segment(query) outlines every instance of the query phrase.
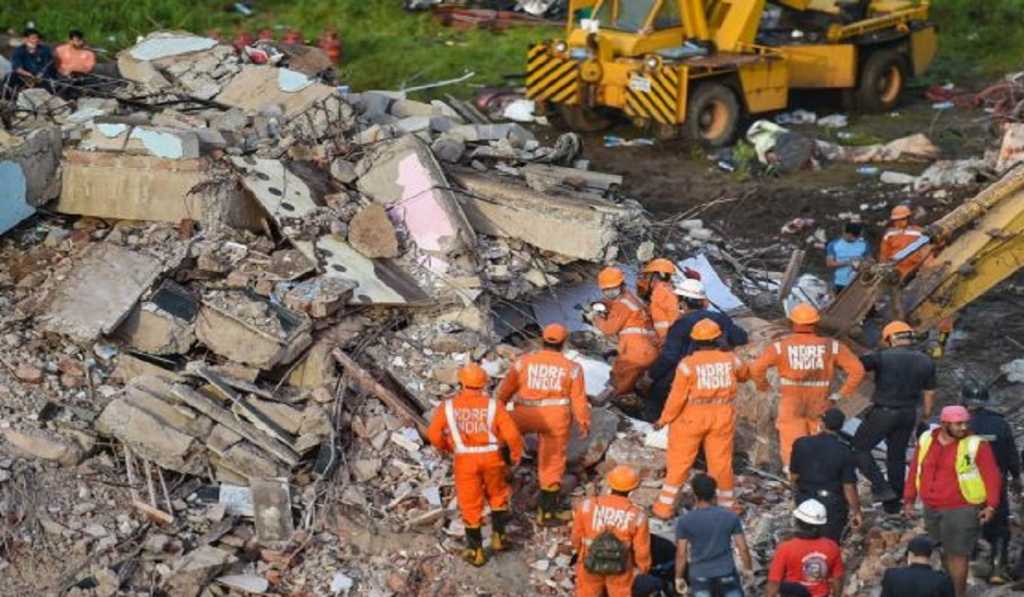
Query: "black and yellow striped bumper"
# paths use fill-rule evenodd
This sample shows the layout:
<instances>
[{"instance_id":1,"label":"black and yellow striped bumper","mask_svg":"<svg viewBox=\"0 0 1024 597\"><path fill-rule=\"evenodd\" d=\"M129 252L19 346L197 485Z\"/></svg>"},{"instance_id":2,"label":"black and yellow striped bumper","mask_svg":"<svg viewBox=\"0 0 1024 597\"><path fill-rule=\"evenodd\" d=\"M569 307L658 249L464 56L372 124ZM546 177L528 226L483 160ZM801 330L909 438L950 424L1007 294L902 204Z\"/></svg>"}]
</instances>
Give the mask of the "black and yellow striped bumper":
<instances>
[{"instance_id":1,"label":"black and yellow striped bumper","mask_svg":"<svg viewBox=\"0 0 1024 597\"><path fill-rule=\"evenodd\" d=\"M579 64L572 60L556 56L550 52L546 44L537 44L530 49L528 53L526 82L527 98L538 102L547 101L563 104L580 104Z\"/></svg>"},{"instance_id":2,"label":"black and yellow striped bumper","mask_svg":"<svg viewBox=\"0 0 1024 597\"><path fill-rule=\"evenodd\" d=\"M652 119L663 124L672 125L678 124L681 120L679 95L681 90L679 71L671 67L663 66L654 72L637 72L636 77L642 77L647 82L646 89L642 89L640 85L631 85L626 88L626 99L624 110L631 117L647 119Z\"/></svg>"}]
</instances>

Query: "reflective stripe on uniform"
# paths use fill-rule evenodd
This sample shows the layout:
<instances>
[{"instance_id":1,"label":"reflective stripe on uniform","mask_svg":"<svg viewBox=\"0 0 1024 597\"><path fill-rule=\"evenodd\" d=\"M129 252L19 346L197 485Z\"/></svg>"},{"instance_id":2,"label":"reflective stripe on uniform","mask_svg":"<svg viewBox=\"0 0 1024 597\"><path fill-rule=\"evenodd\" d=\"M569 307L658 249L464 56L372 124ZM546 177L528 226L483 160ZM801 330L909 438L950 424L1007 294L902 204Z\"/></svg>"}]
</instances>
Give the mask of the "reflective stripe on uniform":
<instances>
[{"instance_id":1,"label":"reflective stripe on uniform","mask_svg":"<svg viewBox=\"0 0 1024 597\"><path fill-rule=\"evenodd\" d=\"M680 362L677 368L680 371L685 375L689 376L690 374L690 370L688 366L685 362L681 361Z\"/></svg>"},{"instance_id":2,"label":"reflective stripe on uniform","mask_svg":"<svg viewBox=\"0 0 1024 597\"><path fill-rule=\"evenodd\" d=\"M628 308L633 311L638 311L639 307L630 299L626 297L620 298L620 303Z\"/></svg>"},{"instance_id":3,"label":"reflective stripe on uniform","mask_svg":"<svg viewBox=\"0 0 1024 597\"><path fill-rule=\"evenodd\" d=\"M672 322L664 321L654 322L654 327L657 329L668 329L671 325Z\"/></svg>"},{"instance_id":4,"label":"reflective stripe on uniform","mask_svg":"<svg viewBox=\"0 0 1024 597\"><path fill-rule=\"evenodd\" d=\"M832 345L832 349L833 355L839 355L840 345L838 341L833 340Z\"/></svg>"},{"instance_id":5,"label":"reflective stripe on uniform","mask_svg":"<svg viewBox=\"0 0 1024 597\"><path fill-rule=\"evenodd\" d=\"M724 490L718 489L720 490L716 490L718 495L720 496L733 497L734 494L733 490Z\"/></svg>"},{"instance_id":6,"label":"reflective stripe on uniform","mask_svg":"<svg viewBox=\"0 0 1024 597\"><path fill-rule=\"evenodd\" d=\"M482 446L466 446L463 441L462 437L455 420L453 400L447 400L444 407L446 419L455 447L455 454L472 453L485 453L498 451L499 447L497 443L497 439L494 435L492 431L493 424L496 411L496 399L490 398L488 402L486 424L489 444Z\"/></svg>"},{"instance_id":7,"label":"reflective stripe on uniform","mask_svg":"<svg viewBox=\"0 0 1024 597\"><path fill-rule=\"evenodd\" d=\"M829 387L832 383L829 381L806 381L790 380L786 378L780 378L780 384L783 385L805 387Z\"/></svg>"},{"instance_id":8,"label":"reflective stripe on uniform","mask_svg":"<svg viewBox=\"0 0 1024 597\"><path fill-rule=\"evenodd\" d=\"M653 332L644 328L634 327L630 327L628 328L623 328L619 333L619 335L634 334L649 335Z\"/></svg>"},{"instance_id":9,"label":"reflective stripe on uniform","mask_svg":"<svg viewBox=\"0 0 1024 597\"><path fill-rule=\"evenodd\" d=\"M781 343L779 342L775 342L774 341L773 346L778 356L781 356L782 352L781 347Z\"/></svg>"},{"instance_id":10,"label":"reflective stripe on uniform","mask_svg":"<svg viewBox=\"0 0 1024 597\"><path fill-rule=\"evenodd\" d=\"M526 407L566 406L570 405L570 399L566 398L536 399L530 399L514 398L513 403Z\"/></svg>"},{"instance_id":11,"label":"reflective stripe on uniform","mask_svg":"<svg viewBox=\"0 0 1024 597\"><path fill-rule=\"evenodd\" d=\"M679 485L664 484L662 487L662 491L670 493L675 493L679 491L680 487Z\"/></svg>"},{"instance_id":12,"label":"reflective stripe on uniform","mask_svg":"<svg viewBox=\"0 0 1024 597\"><path fill-rule=\"evenodd\" d=\"M659 496L658 501L663 504L670 506L673 506L675 503L675 498L673 497Z\"/></svg>"},{"instance_id":13,"label":"reflective stripe on uniform","mask_svg":"<svg viewBox=\"0 0 1024 597\"><path fill-rule=\"evenodd\" d=\"M882 239L886 239L892 236L904 235L909 236L920 237L924 235L920 230L912 229L895 229L887 231L884 235Z\"/></svg>"}]
</instances>

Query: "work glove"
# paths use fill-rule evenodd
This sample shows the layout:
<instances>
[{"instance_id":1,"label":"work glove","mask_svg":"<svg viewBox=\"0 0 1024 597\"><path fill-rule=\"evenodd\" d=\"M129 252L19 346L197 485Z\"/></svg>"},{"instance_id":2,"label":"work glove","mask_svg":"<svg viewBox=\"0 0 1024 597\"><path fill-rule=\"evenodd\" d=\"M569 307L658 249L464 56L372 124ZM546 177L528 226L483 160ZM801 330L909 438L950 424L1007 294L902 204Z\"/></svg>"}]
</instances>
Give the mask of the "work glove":
<instances>
[{"instance_id":1,"label":"work glove","mask_svg":"<svg viewBox=\"0 0 1024 597\"><path fill-rule=\"evenodd\" d=\"M674 583L674 587L677 594L681 596L688 595L688 587L685 579L681 577L676 577Z\"/></svg>"},{"instance_id":2,"label":"work glove","mask_svg":"<svg viewBox=\"0 0 1024 597\"><path fill-rule=\"evenodd\" d=\"M834 403L838 403L843 397L840 393L833 393L829 396L829 400Z\"/></svg>"}]
</instances>

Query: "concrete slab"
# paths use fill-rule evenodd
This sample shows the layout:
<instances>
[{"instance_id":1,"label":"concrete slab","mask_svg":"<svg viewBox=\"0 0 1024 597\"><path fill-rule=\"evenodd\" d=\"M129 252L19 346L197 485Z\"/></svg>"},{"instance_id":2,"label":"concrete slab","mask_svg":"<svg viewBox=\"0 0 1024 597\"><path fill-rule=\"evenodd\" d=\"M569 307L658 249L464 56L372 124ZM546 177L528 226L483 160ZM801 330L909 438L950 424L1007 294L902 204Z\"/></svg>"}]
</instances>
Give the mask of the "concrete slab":
<instances>
[{"instance_id":1,"label":"concrete slab","mask_svg":"<svg viewBox=\"0 0 1024 597\"><path fill-rule=\"evenodd\" d=\"M116 438L127 445L139 455L165 468L186 474L199 475L205 472L207 463L202 445L193 437L171 426L167 421L138 404L129 399L116 399L109 403L99 416L96 425L97 431L103 435Z\"/></svg>"},{"instance_id":2,"label":"concrete slab","mask_svg":"<svg viewBox=\"0 0 1024 597\"><path fill-rule=\"evenodd\" d=\"M0 235L13 228L36 212L35 208L27 202L27 182L21 167L17 162L9 161L0 161Z\"/></svg>"},{"instance_id":3,"label":"concrete slab","mask_svg":"<svg viewBox=\"0 0 1024 597\"><path fill-rule=\"evenodd\" d=\"M184 288L168 280L163 283L150 299L139 305L116 331L116 335L125 340L132 348L145 353L159 355L186 354L195 342L194 323L199 310L198 301Z\"/></svg>"},{"instance_id":4,"label":"concrete slab","mask_svg":"<svg viewBox=\"0 0 1024 597\"><path fill-rule=\"evenodd\" d=\"M243 67L242 71L232 79L216 97L216 101L229 106L240 108L250 113L257 113L272 106L281 106L285 119L287 120L309 109L316 103L336 93L335 88L311 81L305 85L295 85L296 77L289 77L282 83L280 69L269 66L257 66L251 65ZM294 73L305 80L305 74Z\"/></svg>"},{"instance_id":5,"label":"concrete slab","mask_svg":"<svg viewBox=\"0 0 1024 597\"><path fill-rule=\"evenodd\" d=\"M96 243L86 249L70 273L55 290L46 313L40 317L44 331L66 336L80 342L91 343L101 335L112 333L125 318L145 291L149 289L168 266L158 258L129 250L114 244Z\"/></svg>"},{"instance_id":6,"label":"concrete slab","mask_svg":"<svg viewBox=\"0 0 1024 597\"><path fill-rule=\"evenodd\" d=\"M301 242L295 245L309 257L316 260L325 275L338 277L356 284L350 304L404 305L425 304L431 302L430 296L420 287L416 281L392 261L381 259L372 260L360 254L338 236L330 235L319 238L315 243Z\"/></svg>"},{"instance_id":7,"label":"concrete slab","mask_svg":"<svg viewBox=\"0 0 1024 597\"><path fill-rule=\"evenodd\" d=\"M264 369L292 362L307 347L312 343L310 332L312 325L308 317L272 303L262 298L246 292L214 291L206 294L197 322L196 335L201 342L216 353L231 360Z\"/></svg>"}]
</instances>

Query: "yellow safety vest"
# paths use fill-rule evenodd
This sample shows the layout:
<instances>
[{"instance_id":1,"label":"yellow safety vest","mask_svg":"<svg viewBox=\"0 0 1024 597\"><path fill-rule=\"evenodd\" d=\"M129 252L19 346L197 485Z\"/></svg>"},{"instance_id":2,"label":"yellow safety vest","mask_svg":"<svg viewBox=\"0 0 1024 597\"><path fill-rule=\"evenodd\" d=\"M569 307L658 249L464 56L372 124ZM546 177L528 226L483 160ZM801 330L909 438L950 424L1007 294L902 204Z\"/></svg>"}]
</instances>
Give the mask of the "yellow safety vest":
<instances>
[{"instance_id":1,"label":"yellow safety vest","mask_svg":"<svg viewBox=\"0 0 1024 597\"><path fill-rule=\"evenodd\" d=\"M984 440L980 436L972 435L958 442L955 464L955 468L961 493L965 500L970 504L981 504L986 501L987 495L986 487L976 462L977 453L981 444ZM921 435L918 441L918 450L916 485L919 495L921 486L922 466L933 440L933 431L928 431Z\"/></svg>"}]
</instances>

